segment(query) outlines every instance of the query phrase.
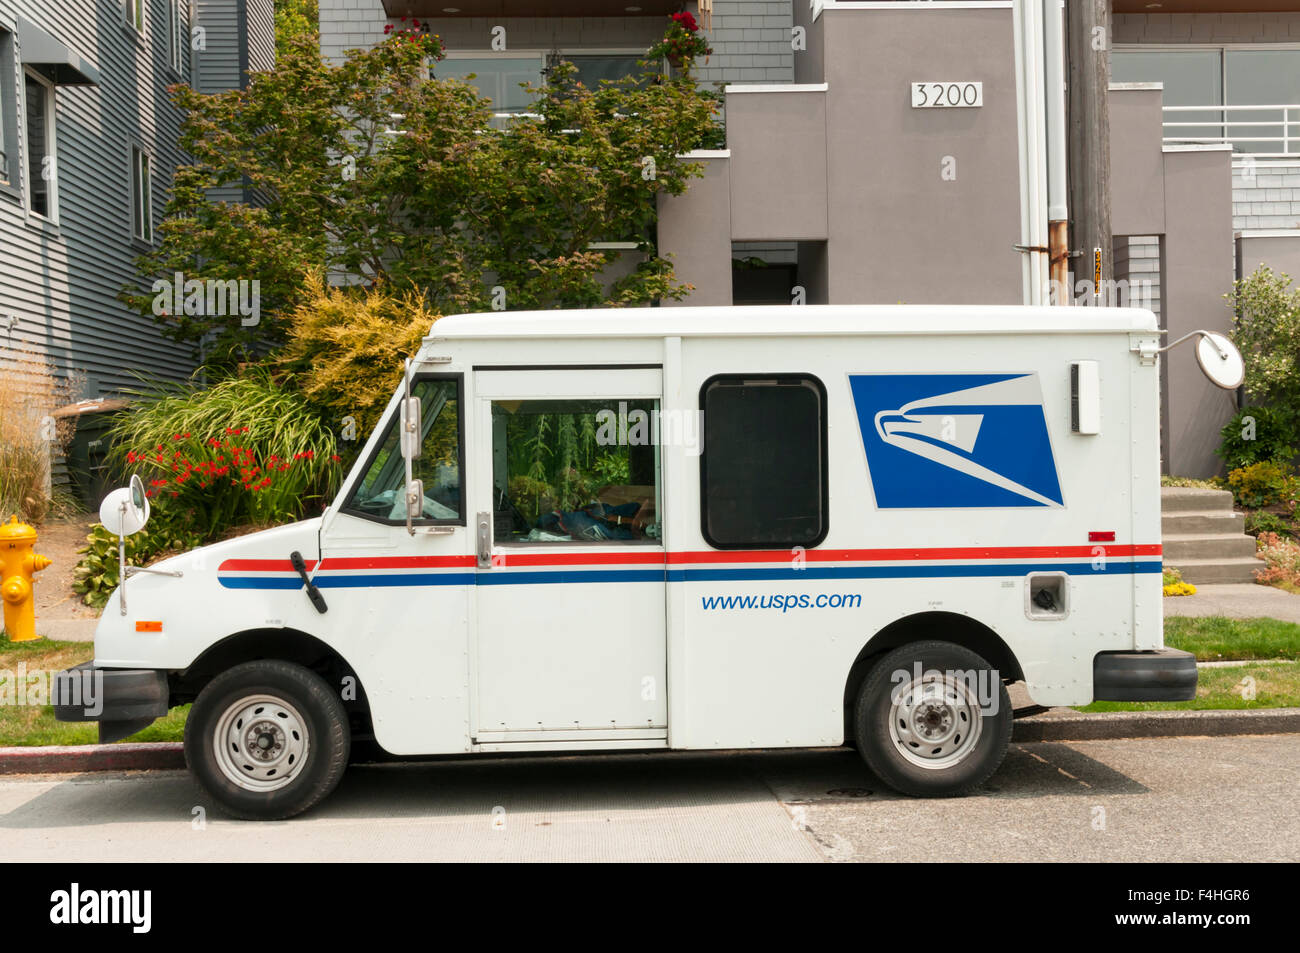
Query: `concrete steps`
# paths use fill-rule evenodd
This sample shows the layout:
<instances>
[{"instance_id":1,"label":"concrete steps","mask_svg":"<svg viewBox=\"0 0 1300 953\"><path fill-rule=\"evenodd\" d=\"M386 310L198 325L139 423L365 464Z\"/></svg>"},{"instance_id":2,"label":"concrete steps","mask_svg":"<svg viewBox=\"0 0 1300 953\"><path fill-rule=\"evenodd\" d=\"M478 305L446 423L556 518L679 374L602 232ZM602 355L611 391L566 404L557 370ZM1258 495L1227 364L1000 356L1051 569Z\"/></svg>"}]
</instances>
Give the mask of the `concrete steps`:
<instances>
[{"instance_id":1,"label":"concrete steps","mask_svg":"<svg viewBox=\"0 0 1300 953\"><path fill-rule=\"evenodd\" d=\"M1254 582L1254 572L1265 565L1255 557L1255 539L1244 534L1244 516L1233 511L1232 495L1228 491L1194 488L1166 487L1161 490L1163 562L1165 566L1179 569L1185 581L1195 584L1244 583Z\"/></svg>"}]
</instances>

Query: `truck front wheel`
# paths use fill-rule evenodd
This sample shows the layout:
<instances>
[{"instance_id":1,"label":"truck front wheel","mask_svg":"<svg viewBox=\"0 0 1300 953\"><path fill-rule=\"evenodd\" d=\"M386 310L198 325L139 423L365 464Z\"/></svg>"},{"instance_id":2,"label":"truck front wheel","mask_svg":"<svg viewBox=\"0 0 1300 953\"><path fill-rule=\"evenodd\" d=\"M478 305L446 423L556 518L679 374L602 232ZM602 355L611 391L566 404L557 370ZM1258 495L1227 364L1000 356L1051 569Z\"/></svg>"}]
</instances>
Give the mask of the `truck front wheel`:
<instances>
[{"instance_id":1,"label":"truck front wheel","mask_svg":"<svg viewBox=\"0 0 1300 953\"><path fill-rule=\"evenodd\" d=\"M186 721L184 743L187 764L200 785L225 811L237 818L263 820L284 819L306 811L331 793L338 784L347 765L351 741L348 717L342 702L321 677L300 665L279 661L255 661L237 665L214 679L199 694Z\"/></svg>"},{"instance_id":2,"label":"truck front wheel","mask_svg":"<svg viewBox=\"0 0 1300 953\"><path fill-rule=\"evenodd\" d=\"M890 787L906 795L934 797L964 795L986 781L998 768L1009 745L1013 716L1008 694L999 673L975 652L942 640L908 644L886 654L870 669L859 690L855 713L857 748L871 770Z\"/></svg>"}]
</instances>

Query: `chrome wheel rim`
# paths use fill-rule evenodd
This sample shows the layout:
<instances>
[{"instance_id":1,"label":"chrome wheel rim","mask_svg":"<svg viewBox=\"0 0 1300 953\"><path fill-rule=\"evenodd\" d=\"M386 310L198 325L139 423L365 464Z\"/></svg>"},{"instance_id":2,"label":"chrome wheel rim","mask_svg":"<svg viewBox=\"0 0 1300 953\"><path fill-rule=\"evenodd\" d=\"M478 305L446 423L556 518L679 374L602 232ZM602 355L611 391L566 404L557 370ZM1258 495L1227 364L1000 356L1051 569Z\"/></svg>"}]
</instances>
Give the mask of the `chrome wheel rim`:
<instances>
[{"instance_id":1,"label":"chrome wheel rim","mask_svg":"<svg viewBox=\"0 0 1300 953\"><path fill-rule=\"evenodd\" d=\"M267 694L238 699L228 707L217 721L213 741L218 767L226 779L245 790L261 793L277 790L290 783L305 764L309 750L309 738L305 721L295 708L282 699Z\"/></svg>"},{"instance_id":2,"label":"chrome wheel rim","mask_svg":"<svg viewBox=\"0 0 1300 953\"><path fill-rule=\"evenodd\" d=\"M889 720L891 736L897 750L911 764L930 770L942 770L959 764L974 750L982 730L982 713L978 696L969 683L951 673L927 672L923 676L893 690Z\"/></svg>"}]
</instances>

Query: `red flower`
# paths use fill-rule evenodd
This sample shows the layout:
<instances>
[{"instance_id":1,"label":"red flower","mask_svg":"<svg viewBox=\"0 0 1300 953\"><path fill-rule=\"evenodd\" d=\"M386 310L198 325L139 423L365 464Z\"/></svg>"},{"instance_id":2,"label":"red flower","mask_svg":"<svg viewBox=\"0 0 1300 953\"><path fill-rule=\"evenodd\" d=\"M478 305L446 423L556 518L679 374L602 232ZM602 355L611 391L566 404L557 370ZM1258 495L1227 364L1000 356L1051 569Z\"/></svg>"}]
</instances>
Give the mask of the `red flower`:
<instances>
[{"instance_id":1,"label":"red flower","mask_svg":"<svg viewBox=\"0 0 1300 953\"><path fill-rule=\"evenodd\" d=\"M698 26L691 12L684 11L679 13L672 15L671 19L686 29L691 32L697 32Z\"/></svg>"}]
</instances>

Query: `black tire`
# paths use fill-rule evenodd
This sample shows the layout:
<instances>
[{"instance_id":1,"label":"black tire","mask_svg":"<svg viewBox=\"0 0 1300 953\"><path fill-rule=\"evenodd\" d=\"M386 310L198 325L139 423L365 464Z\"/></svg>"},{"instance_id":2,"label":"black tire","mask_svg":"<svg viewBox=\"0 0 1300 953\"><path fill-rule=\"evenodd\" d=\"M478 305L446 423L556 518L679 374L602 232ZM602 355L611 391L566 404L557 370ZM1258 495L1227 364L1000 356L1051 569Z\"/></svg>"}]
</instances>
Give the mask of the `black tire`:
<instances>
[{"instance_id":1,"label":"black tire","mask_svg":"<svg viewBox=\"0 0 1300 953\"><path fill-rule=\"evenodd\" d=\"M903 646L884 655L872 666L860 686L855 709L855 728L859 752L872 772L890 787L903 794L920 797L945 797L965 795L989 779L1001 764L1010 742L1013 718L1009 697L1000 675L983 657L961 646L941 641L924 641ZM975 694L980 703L972 709L969 705L919 704L909 709L906 703L917 696L904 690L913 683L918 662L926 684L925 673L974 673ZM891 715L898 689L899 715L915 712L917 718L896 717L897 728L891 732ZM936 742L927 741L924 731L933 731ZM996 712L992 706L994 684L996 688ZM931 761L932 767L921 766L918 761Z\"/></svg>"},{"instance_id":2,"label":"black tire","mask_svg":"<svg viewBox=\"0 0 1300 953\"><path fill-rule=\"evenodd\" d=\"M319 675L297 664L270 660L242 663L217 676L198 694L185 725L184 748L187 765L199 785L224 811L237 818L252 820L287 819L310 809L331 793L340 781L348 762L351 738L347 713L340 698ZM258 739L247 748L261 752L253 757L235 747L235 737ZM251 790L230 779L226 771L243 775L243 785L283 785L272 789ZM218 729L231 747L231 754L219 756L216 750ZM260 757L279 760L253 764ZM257 697L272 699L258 707ZM294 763L295 752L301 751L301 757Z\"/></svg>"}]
</instances>

